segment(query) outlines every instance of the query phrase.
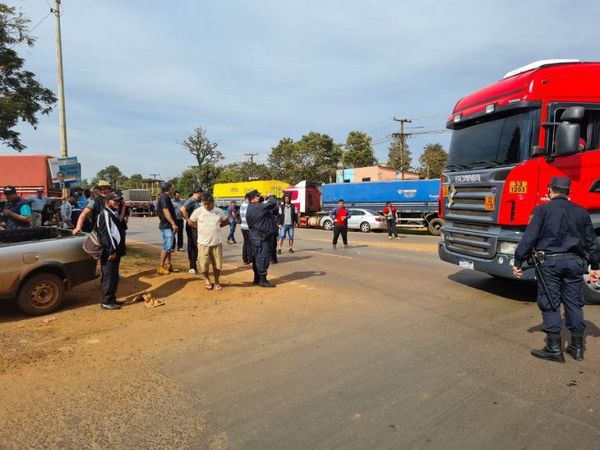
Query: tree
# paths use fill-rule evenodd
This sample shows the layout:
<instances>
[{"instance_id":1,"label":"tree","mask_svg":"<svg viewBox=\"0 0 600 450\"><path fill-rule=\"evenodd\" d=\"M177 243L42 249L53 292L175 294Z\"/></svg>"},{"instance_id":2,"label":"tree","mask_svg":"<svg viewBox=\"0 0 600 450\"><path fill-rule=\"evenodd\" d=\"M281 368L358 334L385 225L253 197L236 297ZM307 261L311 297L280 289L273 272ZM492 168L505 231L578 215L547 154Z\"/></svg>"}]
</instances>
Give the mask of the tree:
<instances>
[{"instance_id":1,"label":"tree","mask_svg":"<svg viewBox=\"0 0 600 450\"><path fill-rule=\"evenodd\" d=\"M349 168L373 166L377 163L372 145L372 138L363 132L357 131L351 131L347 137L343 159L344 167Z\"/></svg>"},{"instance_id":2,"label":"tree","mask_svg":"<svg viewBox=\"0 0 600 450\"><path fill-rule=\"evenodd\" d=\"M218 144L209 140L206 136L206 129L199 127L194 130L192 134L182 142L183 147L192 154L196 159L198 167L198 177L197 182L205 189L210 189L218 177L219 171L217 164L224 159L223 155L218 149Z\"/></svg>"},{"instance_id":3,"label":"tree","mask_svg":"<svg viewBox=\"0 0 600 450\"><path fill-rule=\"evenodd\" d=\"M248 181L252 179L260 179L262 180L271 178L271 174L269 169L265 164L255 163L244 161L246 162L228 164L220 167L220 171L217 182L222 183L237 182Z\"/></svg>"},{"instance_id":4,"label":"tree","mask_svg":"<svg viewBox=\"0 0 600 450\"><path fill-rule=\"evenodd\" d=\"M276 146L272 148L268 158L268 162L267 162L272 178L280 180L289 181L294 169L294 163L295 143L292 138L282 138Z\"/></svg>"},{"instance_id":5,"label":"tree","mask_svg":"<svg viewBox=\"0 0 600 450\"><path fill-rule=\"evenodd\" d=\"M412 156L408 146L405 138L400 138L398 137L393 140L389 148L388 157L388 165L399 171L406 172L410 170L412 162Z\"/></svg>"},{"instance_id":6,"label":"tree","mask_svg":"<svg viewBox=\"0 0 600 450\"><path fill-rule=\"evenodd\" d=\"M34 45L35 39L29 34L28 27L30 21L13 7L0 2L0 141L19 152L27 148L20 140L20 133L14 130L19 121L27 122L36 130L38 122L37 113L47 114L51 112L56 99L52 91L42 86L36 79L34 73L23 69L24 61L13 48L23 44L29 47Z\"/></svg>"},{"instance_id":7,"label":"tree","mask_svg":"<svg viewBox=\"0 0 600 450\"><path fill-rule=\"evenodd\" d=\"M110 165L99 171L93 179L91 184L96 185L100 180L108 181L113 187L117 188L122 186L122 184L128 179L122 173L120 169L114 165Z\"/></svg>"},{"instance_id":8,"label":"tree","mask_svg":"<svg viewBox=\"0 0 600 450\"><path fill-rule=\"evenodd\" d=\"M448 158L448 154L440 143L430 143L425 146L422 154L419 159L420 165L420 174L426 178L439 178L447 163Z\"/></svg>"},{"instance_id":9,"label":"tree","mask_svg":"<svg viewBox=\"0 0 600 450\"><path fill-rule=\"evenodd\" d=\"M199 183L199 170L196 168L191 168L183 171L181 175L172 180L175 190L180 192L184 198L188 197L192 194L194 189Z\"/></svg>"},{"instance_id":10,"label":"tree","mask_svg":"<svg viewBox=\"0 0 600 450\"><path fill-rule=\"evenodd\" d=\"M133 174L129 177L122 181L120 187L123 189L139 189L143 188L145 181L142 175L140 174Z\"/></svg>"}]
</instances>

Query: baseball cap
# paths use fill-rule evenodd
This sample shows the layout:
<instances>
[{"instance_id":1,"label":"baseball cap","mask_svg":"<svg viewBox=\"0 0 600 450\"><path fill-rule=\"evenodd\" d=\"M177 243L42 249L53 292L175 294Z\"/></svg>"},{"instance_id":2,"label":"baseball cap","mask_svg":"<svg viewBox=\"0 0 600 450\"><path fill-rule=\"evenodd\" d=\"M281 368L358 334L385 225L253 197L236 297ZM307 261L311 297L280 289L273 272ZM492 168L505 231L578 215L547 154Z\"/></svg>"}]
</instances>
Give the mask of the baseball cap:
<instances>
[{"instance_id":1,"label":"baseball cap","mask_svg":"<svg viewBox=\"0 0 600 450\"><path fill-rule=\"evenodd\" d=\"M172 187L172 183L170 181L166 181L161 184L161 189L162 191L166 191Z\"/></svg>"},{"instance_id":2,"label":"baseball cap","mask_svg":"<svg viewBox=\"0 0 600 450\"><path fill-rule=\"evenodd\" d=\"M193 193L203 193L203 191L202 187L198 186L195 186L193 189Z\"/></svg>"},{"instance_id":3,"label":"baseball cap","mask_svg":"<svg viewBox=\"0 0 600 450\"><path fill-rule=\"evenodd\" d=\"M570 189L571 183L571 179L568 177L553 177L550 182L550 186Z\"/></svg>"},{"instance_id":4,"label":"baseball cap","mask_svg":"<svg viewBox=\"0 0 600 450\"><path fill-rule=\"evenodd\" d=\"M38 188L37 187L36 192L40 193L43 192L43 188Z\"/></svg>"},{"instance_id":5,"label":"baseball cap","mask_svg":"<svg viewBox=\"0 0 600 450\"><path fill-rule=\"evenodd\" d=\"M112 187L110 183L111 182L109 182L105 180L101 180L97 182L96 187L97 188L110 188Z\"/></svg>"},{"instance_id":6,"label":"baseball cap","mask_svg":"<svg viewBox=\"0 0 600 450\"><path fill-rule=\"evenodd\" d=\"M106 200L121 200L123 197L121 191L114 191L106 196L105 199Z\"/></svg>"},{"instance_id":7,"label":"baseball cap","mask_svg":"<svg viewBox=\"0 0 600 450\"><path fill-rule=\"evenodd\" d=\"M259 191L255 189L247 193L245 197L249 199L253 198L260 195Z\"/></svg>"},{"instance_id":8,"label":"baseball cap","mask_svg":"<svg viewBox=\"0 0 600 450\"><path fill-rule=\"evenodd\" d=\"M13 186L5 186L3 189L3 191L5 195L16 194L16 188Z\"/></svg>"}]
</instances>

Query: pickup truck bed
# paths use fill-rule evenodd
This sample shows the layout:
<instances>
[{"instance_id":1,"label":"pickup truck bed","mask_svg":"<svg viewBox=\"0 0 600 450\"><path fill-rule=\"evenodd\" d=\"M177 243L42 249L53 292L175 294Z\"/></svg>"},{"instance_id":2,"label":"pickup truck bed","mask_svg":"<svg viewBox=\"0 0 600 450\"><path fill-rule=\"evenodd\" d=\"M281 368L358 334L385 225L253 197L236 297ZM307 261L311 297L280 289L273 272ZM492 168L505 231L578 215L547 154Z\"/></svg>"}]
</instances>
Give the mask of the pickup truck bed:
<instances>
[{"instance_id":1,"label":"pickup truck bed","mask_svg":"<svg viewBox=\"0 0 600 450\"><path fill-rule=\"evenodd\" d=\"M81 247L87 235L72 236L71 231L50 227L0 231L0 299L16 299L19 306L24 312L36 315L49 313L59 308L64 300L64 292L79 284L92 280L96 275L96 261L87 255Z\"/></svg>"}]
</instances>

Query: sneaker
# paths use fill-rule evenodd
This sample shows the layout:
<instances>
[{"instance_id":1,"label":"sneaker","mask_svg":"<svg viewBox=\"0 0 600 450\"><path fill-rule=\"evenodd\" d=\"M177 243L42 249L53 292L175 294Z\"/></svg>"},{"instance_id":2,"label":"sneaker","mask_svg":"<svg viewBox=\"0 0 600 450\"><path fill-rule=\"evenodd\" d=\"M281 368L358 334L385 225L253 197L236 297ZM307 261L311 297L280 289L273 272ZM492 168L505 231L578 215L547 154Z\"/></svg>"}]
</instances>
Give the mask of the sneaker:
<instances>
[{"instance_id":1,"label":"sneaker","mask_svg":"<svg viewBox=\"0 0 600 450\"><path fill-rule=\"evenodd\" d=\"M390 240L394 238L391 236L389 236L388 239L390 239Z\"/></svg>"},{"instance_id":2,"label":"sneaker","mask_svg":"<svg viewBox=\"0 0 600 450\"><path fill-rule=\"evenodd\" d=\"M157 268L157 274L162 275L168 275L170 273L168 269L162 266L159 266L158 270Z\"/></svg>"},{"instance_id":3,"label":"sneaker","mask_svg":"<svg viewBox=\"0 0 600 450\"><path fill-rule=\"evenodd\" d=\"M123 307L119 304L115 303L110 303L112 304L101 304L101 308L107 310L115 310L120 309Z\"/></svg>"},{"instance_id":4,"label":"sneaker","mask_svg":"<svg viewBox=\"0 0 600 450\"><path fill-rule=\"evenodd\" d=\"M193 268L192 268L188 270L188 273L191 274L197 274L197 270Z\"/></svg>"},{"instance_id":5,"label":"sneaker","mask_svg":"<svg viewBox=\"0 0 600 450\"><path fill-rule=\"evenodd\" d=\"M295 253L294 249L292 248L290 248L289 251L289 253Z\"/></svg>"},{"instance_id":6,"label":"sneaker","mask_svg":"<svg viewBox=\"0 0 600 450\"><path fill-rule=\"evenodd\" d=\"M282 253L281 249L278 249L277 252L277 254L281 254Z\"/></svg>"},{"instance_id":7,"label":"sneaker","mask_svg":"<svg viewBox=\"0 0 600 450\"><path fill-rule=\"evenodd\" d=\"M333 244L332 246L332 250L333 248L334 250L338 248L337 247L336 244Z\"/></svg>"}]
</instances>

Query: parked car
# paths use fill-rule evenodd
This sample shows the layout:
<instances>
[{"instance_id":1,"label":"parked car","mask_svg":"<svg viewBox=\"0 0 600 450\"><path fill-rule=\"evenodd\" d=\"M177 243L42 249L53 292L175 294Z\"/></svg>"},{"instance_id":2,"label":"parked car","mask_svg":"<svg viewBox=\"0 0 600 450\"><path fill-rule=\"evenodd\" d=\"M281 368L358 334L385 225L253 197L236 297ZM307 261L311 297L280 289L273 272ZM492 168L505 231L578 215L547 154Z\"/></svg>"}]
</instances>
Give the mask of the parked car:
<instances>
[{"instance_id":1,"label":"parked car","mask_svg":"<svg viewBox=\"0 0 600 450\"><path fill-rule=\"evenodd\" d=\"M70 230L47 227L35 228L7 230L0 231L0 299L16 299L18 305L21 310L32 315L41 315L55 311L62 305L65 292L77 285L96 278L96 261L83 251L82 247L86 234L73 236Z\"/></svg>"},{"instance_id":2,"label":"parked car","mask_svg":"<svg viewBox=\"0 0 600 450\"><path fill-rule=\"evenodd\" d=\"M359 230L363 232L368 232L374 230L387 230L387 223L385 217L378 212L366 209L354 208L349 208L351 216L348 220L348 228ZM326 230L332 230L334 225L333 220L330 216L324 216L321 220L321 227Z\"/></svg>"}]
</instances>

